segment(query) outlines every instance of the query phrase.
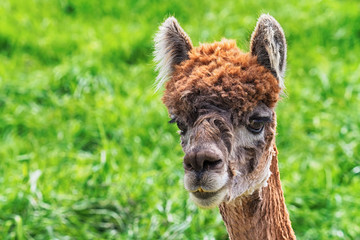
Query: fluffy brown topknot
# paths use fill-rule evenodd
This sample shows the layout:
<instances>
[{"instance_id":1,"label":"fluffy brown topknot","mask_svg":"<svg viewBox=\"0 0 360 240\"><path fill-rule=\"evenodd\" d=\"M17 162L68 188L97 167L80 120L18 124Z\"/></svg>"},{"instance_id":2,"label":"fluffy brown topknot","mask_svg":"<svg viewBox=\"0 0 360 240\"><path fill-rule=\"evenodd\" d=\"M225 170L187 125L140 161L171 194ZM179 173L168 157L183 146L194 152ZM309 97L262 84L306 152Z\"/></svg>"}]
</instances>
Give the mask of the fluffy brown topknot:
<instances>
[{"instance_id":1,"label":"fluffy brown topknot","mask_svg":"<svg viewBox=\"0 0 360 240\"><path fill-rule=\"evenodd\" d=\"M272 108L274 107L279 98L280 89L278 81L269 70L257 62L257 57L253 56L249 53L243 53L236 45L236 41L223 39L221 42L217 42L210 44L203 44L198 47L192 49L189 53L189 59L184 61L179 65L175 66L174 72L171 79L166 83L163 101L171 114L184 117L186 121L190 121L191 116L195 116L198 110L208 106L214 106L224 110L230 111L235 117L239 117L261 102Z\"/></svg>"}]
</instances>

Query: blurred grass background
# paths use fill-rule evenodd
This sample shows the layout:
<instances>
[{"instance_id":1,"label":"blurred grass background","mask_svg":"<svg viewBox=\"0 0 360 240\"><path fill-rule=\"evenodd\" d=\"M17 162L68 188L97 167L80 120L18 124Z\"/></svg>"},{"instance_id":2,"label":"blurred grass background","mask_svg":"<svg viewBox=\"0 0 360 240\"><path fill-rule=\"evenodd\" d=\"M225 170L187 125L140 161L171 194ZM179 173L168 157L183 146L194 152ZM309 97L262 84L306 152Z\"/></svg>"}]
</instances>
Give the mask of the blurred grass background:
<instances>
[{"instance_id":1,"label":"blurred grass background","mask_svg":"<svg viewBox=\"0 0 360 240\"><path fill-rule=\"evenodd\" d=\"M152 85L156 75L152 61L153 37L158 27L167 16L175 15L194 43L219 41L222 37L236 39L239 47L247 51L251 32L260 13L269 13L277 19L285 30L288 43L287 97L277 105L278 131L277 142L283 187L294 230L299 239L360 239L360 123L359 101L360 97L360 4L357 0L337 1L304 0L300 1L182 1L109 0L105 1L71 0L0 0L0 239L228 239L218 210L199 210L189 200L182 183L182 153L175 127L168 124L167 111L160 101L161 93L154 94Z\"/></svg>"}]
</instances>

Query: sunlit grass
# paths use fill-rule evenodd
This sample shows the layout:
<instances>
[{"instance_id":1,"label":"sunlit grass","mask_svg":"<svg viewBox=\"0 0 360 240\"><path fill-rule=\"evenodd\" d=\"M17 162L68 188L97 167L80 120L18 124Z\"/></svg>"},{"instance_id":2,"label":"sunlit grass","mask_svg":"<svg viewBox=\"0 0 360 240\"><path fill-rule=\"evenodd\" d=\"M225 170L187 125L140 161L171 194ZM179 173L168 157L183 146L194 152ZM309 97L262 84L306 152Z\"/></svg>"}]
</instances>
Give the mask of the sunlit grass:
<instances>
[{"instance_id":1,"label":"sunlit grass","mask_svg":"<svg viewBox=\"0 0 360 240\"><path fill-rule=\"evenodd\" d=\"M240 47L247 51L249 38L258 17L263 12L272 14L283 26L288 40L288 69L286 78L287 96L277 106L278 124L277 141L281 175L286 200L297 239L360 239L360 204L358 194L360 190L360 114L358 110L360 98L360 71L358 54L360 50L360 4L356 1L337 2L333 1L255 1L210 1L205 4L199 1L104 1L100 4L96 1L48 1L2 0L0 4L0 187L0 239L228 239L218 210L199 210L189 200L182 183L183 172L181 163L182 153L175 127L169 124L166 109L161 103L161 93L154 94L153 83L155 76L152 60L152 39L160 23L169 15L175 15L194 43L215 41L224 37L236 39Z\"/></svg>"}]
</instances>

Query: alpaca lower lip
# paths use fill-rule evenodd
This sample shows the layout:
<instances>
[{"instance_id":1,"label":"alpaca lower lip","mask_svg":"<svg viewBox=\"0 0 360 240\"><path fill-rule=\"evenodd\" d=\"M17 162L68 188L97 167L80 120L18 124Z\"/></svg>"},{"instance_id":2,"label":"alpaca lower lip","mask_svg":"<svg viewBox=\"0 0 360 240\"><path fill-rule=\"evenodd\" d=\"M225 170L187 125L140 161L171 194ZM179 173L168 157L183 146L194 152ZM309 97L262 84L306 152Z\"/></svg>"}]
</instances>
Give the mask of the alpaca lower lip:
<instances>
[{"instance_id":1,"label":"alpaca lower lip","mask_svg":"<svg viewBox=\"0 0 360 240\"><path fill-rule=\"evenodd\" d=\"M214 192L203 192L198 191L190 193L194 195L194 197L201 199L207 199L212 197L216 195L217 193L218 195L218 191Z\"/></svg>"}]
</instances>

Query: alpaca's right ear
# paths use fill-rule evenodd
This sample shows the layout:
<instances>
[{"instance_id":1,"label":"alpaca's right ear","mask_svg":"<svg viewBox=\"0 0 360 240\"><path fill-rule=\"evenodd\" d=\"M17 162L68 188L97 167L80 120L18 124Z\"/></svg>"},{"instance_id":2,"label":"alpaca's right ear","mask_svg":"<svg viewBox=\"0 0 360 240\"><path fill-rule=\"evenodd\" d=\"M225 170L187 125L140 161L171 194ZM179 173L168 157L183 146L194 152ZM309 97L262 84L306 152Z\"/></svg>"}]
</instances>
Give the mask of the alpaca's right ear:
<instances>
[{"instance_id":1,"label":"alpaca's right ear","mask_svg":"<svg viewBox=\"0 0 360 240\"><path fill-rule=\"evenodd\" d=\"M188 53L192 48L192 44L190 39L188 36L180 26L177 21L174 17L169 17L159 28L154 40L155 44L154 59L157 64L156 69L159 73L156 79L155 86L156 84L156 92L164 83L164 82L170 78L175 66L188 58Z\"/></svg>"}]
</instances>

